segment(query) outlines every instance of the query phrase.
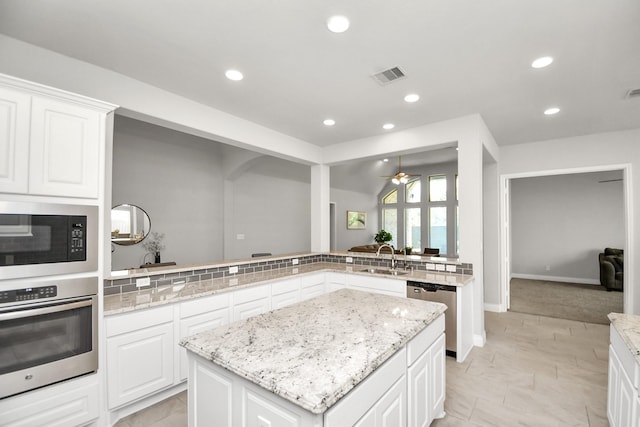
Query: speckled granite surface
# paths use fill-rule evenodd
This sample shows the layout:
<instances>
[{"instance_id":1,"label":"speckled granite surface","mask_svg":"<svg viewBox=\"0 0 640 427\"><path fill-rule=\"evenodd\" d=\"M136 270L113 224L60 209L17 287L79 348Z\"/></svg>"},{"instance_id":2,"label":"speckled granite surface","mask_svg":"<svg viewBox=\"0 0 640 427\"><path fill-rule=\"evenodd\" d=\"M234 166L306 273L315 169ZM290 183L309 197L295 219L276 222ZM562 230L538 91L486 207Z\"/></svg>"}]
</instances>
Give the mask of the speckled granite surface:
<instances>
[{"instance_id":1,"label":"speckled granite surface","mask_svg":"<svg viewBox=\"0 0 640 427\"><path fill-rule=\"evenodd\" d=\"M640 364L640 316L617 313L610 313L608 317L614 327L618 332L634 357L636 362Z\"/></svg>"},{"instance_id":2,"label":"speckled granite surface","mask_svg":"<svg viewBox=\"0 0 640 427\"><path fill-rule=\"evenodd\" d=\"M323 413L446 310L444 304L343 289L287 307L184 338L180 343L183 347L316 414Z\"/></svg>"},{"instance_id":3,"label":"speckled granite surface","mask_svg":"<svg viewBox=\"0 0 640 427\"><path fill-rule=\"evenodd\" d=\"M242 274L221 278L191 282L179 285L167 286L147 289L104 297L104 315L110 315L132 311L219 293L268 283L299 275L321 272L328 272L349 273L403 280L415 280L457 286L463 286L473 281L473 276L468 275L437 273L432 271L416 270L406 275L398 276L375 274L359 271L365 268L364 266L356 266L334 263L315 263L292 268L287 268L272 270L256 273Z\"/></svg>"}]
</instances>

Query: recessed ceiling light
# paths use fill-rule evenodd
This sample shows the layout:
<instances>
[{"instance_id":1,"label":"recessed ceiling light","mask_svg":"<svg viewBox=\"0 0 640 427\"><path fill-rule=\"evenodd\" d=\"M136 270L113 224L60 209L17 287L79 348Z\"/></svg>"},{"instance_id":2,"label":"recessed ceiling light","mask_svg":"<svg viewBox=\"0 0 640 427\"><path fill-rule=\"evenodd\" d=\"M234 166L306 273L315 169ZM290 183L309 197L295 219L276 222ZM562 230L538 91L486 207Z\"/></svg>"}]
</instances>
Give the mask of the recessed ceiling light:
<instances>
[{"instance_id":1,"label":"recessed ceiling light","mask_svg":"<svg viewBox=\"0 0 640 427\"><path fill-rule=\"evenodd\" d=\"M239 81L243 79L243 75L240 71L232 69L225 71L225 76L230 80L235 81Z\"/></svg>"},{"instance_id":2,"label":"recessed ceiling light","mask_svg":"<svg viewBox=\"0 0 640 427\"><path fill-rule=\"evenodd\" d=\"M409 94L404 97L404 100L409 103L413 103L418 101L420 99L419 95L415 94Z\"/></svg>"},{"instance_id":3,"label":"recessed ceiling light","mask_svg":"<svg viewBox=\"0 0 640 427\"><path fill-rule=\"evenodd\" d=\"M536 59L532 62L531 66L534 68L542 68L546 67L552 63L554 58L547 56Z\"/></svg>"},{"instance_id":4,"label":"recessed ceiling light","mask_svg":"<svg viewBox=\"0 0 640 427\"><path fill-rule=\"evenodd\" d=\"M327 126L334 126L336 122L332 119L325 119L323 122L324 125Z\"/></svg>"},{"instance_id":5,"label":"recessed ceiling light","mask_svg":"<svg viewBox=\"0 0 640 427\"><path fill-rule=\"evenodd\" d=\"M394 128L395 126L395 125L391 123L387 123L382 126L384 130L390 130Z\"/></svg>"},{"instance_id":6,"label":"recessed ceiling light","mask_svg":"<svg viewBox=\"0 0 640 427\"><path fill-rule=\"evenodd\" d=\"M386 162L390 161L389 160L388 158L385 158L381 161Z\"/></svg>"},{"instance_id":7,"label":"recessed ceiling light","mask_svg":"<svg viewBox=\"0 0 640 427\"><path fill-rule=\"evenodd\" d=\"M327 26L330 31L336 33L341 33L347 31L350 25L349 20L344 16L340 15L336 15L329 18L327 22Z\"/></svg>"},{"instance_id":8,"label":"recessed ceiling light","mask_svg":"<svg viewBox=\"0 0 640 427\"><path fill-rule=\"evenodd\" d=\"M553 107L546 109L544 112L545 115L554 115L556 114L561 110L557 107Z\"/></svg>"}]
</instances>

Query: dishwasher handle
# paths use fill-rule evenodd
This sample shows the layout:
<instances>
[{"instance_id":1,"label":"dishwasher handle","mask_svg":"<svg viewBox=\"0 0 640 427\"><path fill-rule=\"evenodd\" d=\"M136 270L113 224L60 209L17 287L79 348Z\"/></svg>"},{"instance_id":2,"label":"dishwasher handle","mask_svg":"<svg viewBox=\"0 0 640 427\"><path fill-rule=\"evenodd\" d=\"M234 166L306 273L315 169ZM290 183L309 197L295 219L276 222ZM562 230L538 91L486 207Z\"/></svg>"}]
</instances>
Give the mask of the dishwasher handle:
<instances>
[{"instance_id":1,"label":"dishwasher handle","mask_svg":"<svg viewBox=\"0 0 640 427\"><path fill-rule=\"evenodd\" d=\"M426 282L407 281L407 286L411 286L420 288L424 291L429 292L445 291L452 292L456 293L456 288L455 286L439 284Z\"/></svg>"}]
</instances>

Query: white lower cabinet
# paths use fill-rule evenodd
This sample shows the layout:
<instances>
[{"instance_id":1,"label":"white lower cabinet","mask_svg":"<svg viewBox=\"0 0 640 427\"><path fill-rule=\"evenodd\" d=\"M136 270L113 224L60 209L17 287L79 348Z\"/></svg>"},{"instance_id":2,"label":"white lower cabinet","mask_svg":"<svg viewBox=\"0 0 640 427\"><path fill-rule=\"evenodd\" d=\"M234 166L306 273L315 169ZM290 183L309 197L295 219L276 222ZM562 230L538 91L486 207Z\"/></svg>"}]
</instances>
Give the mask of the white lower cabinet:
<instances>
[{"instance_id":1,"label":"white lower cabinet","mask_svg":"<svg viewBox=\"0 0 640 427\"><path fill-rule=\"evenodd\" d=\"M299 277L295 277L293 278L287 279L271 284L271 309L277 309L300 302L300 286L301 282Z\"/></svg>"},{"instance_id":2,"label":"white lower cabinet","mask_svg":"<svg viewBox=\"0 0 640 427\"><path fill-rule=\"evenodd\" d=\"M442 334L431 347L422 353L409 367L407 373L408 397L408 427L422 427L430 425L433 420L444 416L445 383L445 335Z\"/></svg>"},{"instance_id":3,"label":"white lower cabinet","mask_svg":"<svg viewBox=\"0 0 640 427\"><path fill-rule=\"evenodd\" d=\"M305 275L300 278L301 282L300 301L302 301L326 294L326 279L324 273L320 273L316 274Z\"/></svg>"},{"instance_id":4,"label":"white lower cabinet","mask_svg":"<svg viewBox=\"0 0 640 427\"><path fill-rule=\"evenodd\" d=\"M20 395L4 399L0 403L0 425L4 427L63 427L87 425L97 419L99 415L99 381L96 375L89 375L78 379L70 380L44 388L25 393Z\"/></svg>"},{"instance_id":5,"label":"white lower cabinet","mask_svg":"<svg viewBox=\"0 0 640 427\"><path fill-rule=\"evenodd\" d=\"M232 321L242 320L269 311L271 308L271 303L270 299L271 285L261 285L236 291L232 293Z\"/></svg>"},{"instance_id":6,"label":"white lower cabinet","mask_svg":"<svg viewBox=\"0 0 640 427\"><path fill-rule=\"evenodd\" d=\"M611 427L640 427L639 419L640 415L640 402L637 382L639 367L632 354L615 328L611 325L610 332L609 361L608 376L607 414Z\"/></svg>"},{"instance_id":7,"label":"white lower cabinet","mask_svg":"<svg viewBox=\"0 0 640 427\"><path fill-rule=\"evenodd\" d=\"M174 380L174 349L177 344L174 338L173 305L169 305L161 307L106 318L107 344L108 404L110 409L119 407L136 399L149 395L173 384Z\"/></svg>"},{"instance_id":8,"label":"white lower cabinet","mask_svg":"<svg viewBox=\"0 0 640 427\"><path fill-rule=\"evenodd\" d=\"M185 302L180 304L179 339L201 332L228 324L230 321L230 293L200 298ZM181 347L179 349L180 368L179 375L179 381L187 380L188 375L187 350Z\"/></svg>"},{"instance_id":9,"label":"white lower cabinet","mask_svg":"<svg viewBox=\"0 0 640 427\"><path fill-rule=\"evenodd\" d=\"M343 289L347 287L347 282L345 273L327 272L325 275L325 288L327 292L332 292L338 290Z\"/></svg>"},{"instance_id":10,"label":"white lower cabinet","mask_svg":"<svg viewBox=\"0 0 640 427\"><path fill-rule=\"evenodd\" d=\"M353 425L356 427L375 427L398 426L402 426L406 425L406 377L403 376L384 394L362 418Z\"/></svg>"},{"instance_id":11,"label":"white lower cabinet","mask_svg":"<svg viewBox=\"0 0 640 427\"><path fill-rule=\"evenodd\" d=\"M406 297L406 280L402 280L364 275L346 274L347 286L350 289L372 292L394 296Z\"/></svg>"}]
</instances>

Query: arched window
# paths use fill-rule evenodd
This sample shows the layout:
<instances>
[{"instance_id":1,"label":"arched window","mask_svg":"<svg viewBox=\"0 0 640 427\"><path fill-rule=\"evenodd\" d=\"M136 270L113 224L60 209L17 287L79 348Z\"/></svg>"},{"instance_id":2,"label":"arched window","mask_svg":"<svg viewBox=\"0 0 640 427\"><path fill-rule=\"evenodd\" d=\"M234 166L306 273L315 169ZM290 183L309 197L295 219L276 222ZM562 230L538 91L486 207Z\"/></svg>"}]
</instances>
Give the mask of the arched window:
<instances>
[{"instance_id":1,"label":"arched window","mask_svg":"<svg viewBox=\"0 0 640 427\"><path fill-rule=\"evenodd\" d=\"M410 247L413 253L422 253L424 248L428 247L440 249L440 254L444 255L457 256L458 244L457 173L443 173L421 176L413 179L406 184L397 186L391 183L387 184L381 193L379 201L380 223L381 228L391 233L393 237L391 244L398 248Z\"/></svg>"}]
</instances>

